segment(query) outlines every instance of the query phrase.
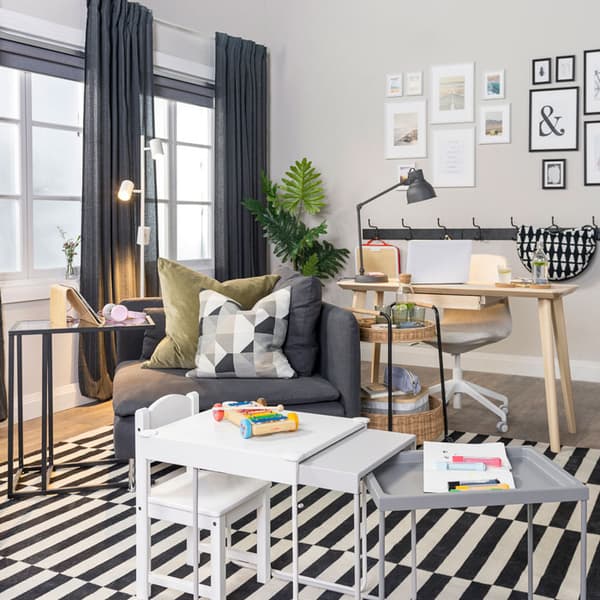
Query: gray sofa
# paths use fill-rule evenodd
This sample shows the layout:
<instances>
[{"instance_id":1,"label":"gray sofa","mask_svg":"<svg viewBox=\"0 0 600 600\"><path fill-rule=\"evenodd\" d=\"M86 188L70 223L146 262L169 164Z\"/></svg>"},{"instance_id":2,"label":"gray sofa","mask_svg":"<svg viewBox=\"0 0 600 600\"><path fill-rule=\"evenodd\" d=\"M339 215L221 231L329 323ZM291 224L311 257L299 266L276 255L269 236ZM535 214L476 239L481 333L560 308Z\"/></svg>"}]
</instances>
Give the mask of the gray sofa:
<instances>
[{"instance_id":1,"label":"gray sofa","mask_svg":"<svg viewBox=\"0 0 600 600\"><path fill-rule=\"evenodd\" d=\"M142 369L142 347L149 342L140 331L125 331L117 333L117 367L114 380L113 400L114 414L114 445L116 458L124 461L134 457L134 413L139 408L148 406L161 396L170 393L186 393L196 390L200 395L200 410L209 409L215 402L254 400L258 397L265 397L269 403L282 403L286 409L349 417L358 416L360 411L360 354L359 331L355 317L348 310L322 302L317 328L318 354L313 375L287 379L194 379L185 377L186 369ZM163 307L160 298L130 299L123 302L130 310L140 311L152 307ZM152 333L155 340L160 339L165 333L159 324Z\"/></svg>"}]
</instances>

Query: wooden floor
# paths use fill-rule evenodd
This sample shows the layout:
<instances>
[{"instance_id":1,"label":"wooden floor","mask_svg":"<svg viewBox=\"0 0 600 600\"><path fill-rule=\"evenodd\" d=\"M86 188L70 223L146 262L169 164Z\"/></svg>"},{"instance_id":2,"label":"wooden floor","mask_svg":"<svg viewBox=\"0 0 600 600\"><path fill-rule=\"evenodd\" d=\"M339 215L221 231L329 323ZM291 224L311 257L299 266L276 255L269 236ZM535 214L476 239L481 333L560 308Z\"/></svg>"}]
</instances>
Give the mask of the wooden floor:
<instances>
[{"instance_id":1,"label":"wooden floor","mask_svg":"<svg viewBox=\"0 0 600 600\"><path fill-rule=\"evenodd\" d=\"M509 397L509 430L506 436L516 438L548 442L545 401L544 382L541 378L465 372L465 379L481 384L505 394ZM598 401L600 394L600 383L574 382L573 389L577 426L577 434L567 434L562 403L559 408L559 418L562 444L592 448L600 448L600 419L598 415ZM56 413L54 419L55 441L63 440L105 425L110 425L113 421L112 403L108 401L83 406ZM456 410L449 406L449 424L451 429L488 434L496 434L497 417L469 398L463 398L463 408ZM24 424L24 445L26 453L40 448L40 419L32 419ZM424 386L436 382L437 369L410 368L419 375ZM0 463L7 459L7 427L5 422L0 425ZM363 379L367 378L369 365L363 362Z\"/></svg>"}]
</instances>

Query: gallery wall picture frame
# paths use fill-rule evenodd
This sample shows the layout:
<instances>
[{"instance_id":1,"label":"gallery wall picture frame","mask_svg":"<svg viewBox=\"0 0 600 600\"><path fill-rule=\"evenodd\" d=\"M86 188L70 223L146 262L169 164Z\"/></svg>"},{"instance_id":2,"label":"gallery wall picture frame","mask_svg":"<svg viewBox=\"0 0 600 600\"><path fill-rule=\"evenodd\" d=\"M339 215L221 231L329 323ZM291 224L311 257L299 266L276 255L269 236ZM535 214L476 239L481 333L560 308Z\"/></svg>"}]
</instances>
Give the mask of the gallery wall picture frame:
<instances>
[{"instance_id":1,"label":"gallery wall picture frame","mask_svg":"<svg viewBox=\"0 0 600 600\"><path fill-rule=\"evenodd\" d=\"M600 49L595 50L588 50L584 51L584 114L589 115L600 114Z\"/></svg>"},{"instance_id":2,"label":"gallery wall picture frame","mask_svg":"<svg viewBox=\"0 0 600 600\"><path fill-rule=\"evenodd\" d=\"M407 72L405 76L405 96L419 96L423 95L423 71L416 71L414 72Z\"/></svg>"},{"instance_id":3,"label":"gallery wall picture frame","mask_svg":"<svg viewBox=\"0 0 600 600\"><path fill-rule=\"evenodd\" d=\"M600 121L589 121L584 123L584 185L589 186L593 186L600 185Z\"/></svg>"},{"instance_id":4,"label":"gallery wall picture frame","mask_svg":"<svg viewBox=\"0 0 600 600\"><path fill-rule=\"evenodd\" d=\"M510 103L498 105L481 105L479 116L479 144L506 144L511 142L511 121L510 119L511 107Z\"/></svg>"},{"instance_id":5,"label":"gallery wall picture frame","mask_svg":"<svg viewBox=\"0 0 600 600\"><path fill-rule=\"evenodd\" d=\"M432 184L436 187L475 187L475 127L466 125L461 127L441 128L432 129L431 133L432 149Z\"/></svg>"},{"instance_id":6,"label":"gallery wall picture frame","mask_svg":"<svg viewBox=\"0 0 600 600\"><path fill-rule=\"evenodd\" d=\"M575 151L579 149L579 86L569 87L534 89L530 90L529 105L529 152L564 151Z\"/></svg>"},{"instance_id":7,"label":"gallery wall picture frame","mask_svg":"<svg viewBox=\"0 0 600 600\"><path fill-rule=\"evenodd\" d=\"M542 159L542 189L566 189L566 159Z\"/></svg>"},{"instance_id":8,"label":"gallery wall picture frame","mask_svg":"<svg viewBox=\"0 0 600 600\"><path fill-rule=\"evenodd\" d=\"M473 122L474 116L474 63L464 63L451 65L435 66L431 67L431 123L452 123Z\"/></svg>"},{"instance_id":9,"label":"gallery wall picture frame","mask_svg":"<svg viewBox=\"0 0 600 600\"><path fill-rule=\"evenodd\" d=\"M426 100L416 100L409 102L389 102L385 104L385 158L389 159L404 158L423 158L427 156Z\"/></svg>"},{"instance_id":10,"label":"gallery wall picture frame","mask_svg":"<svg viewBox=\"0 0 600 600\"><path fill-rule=\"evenodd\" d=\"M551 84L552 61L551 58L532 59L532 85Z\"/></svg>"},{"instance_id":11,"label":"gallery wall picture frame","mask_svg":"<svg viewBox=\"0 0 600 600\"><path fill-rule=\"evenodd\" d=\"M505 85L504 81L505 77L505 70L497 70L495 71L488 71L484 73L483 81L482 98L484 100L503 99L505 96Z\"/></svg>"},{"instance_id":12,"label":"gallery wall picture frame","mask_svg":"<svg viewBox=\"0 0 600 600\"><path fill-rule=\"evenodd\" d=\"M575 55L567 55L563 56L557 56L555 62L555 79L556 83L571 82L575 81Z\"/></svg>"},{"instance_id":13,"label":"gallery wall picture frame","mask_svg":"<svg viewBox=\"0 0 600 600\"><path fill-rule=\"evenodd\" d=\"M386 97L401 97L403 94L403 77L401 73L400 74L386 75Z\"/></svg>"},{"instance_id":14,"label":"gallery wall picture frame","mask_svg":"<svg viewBox=\"0 0 600 600\"><path fill-rule=\"evenodd\" d=\"M407 182L410 170L416 168L416 162L406 162L397 166L397 181L400 183ZM399 191L406 191L409 187L406 185L402 185L395 189Z\"/></svg>"}]
</instances>

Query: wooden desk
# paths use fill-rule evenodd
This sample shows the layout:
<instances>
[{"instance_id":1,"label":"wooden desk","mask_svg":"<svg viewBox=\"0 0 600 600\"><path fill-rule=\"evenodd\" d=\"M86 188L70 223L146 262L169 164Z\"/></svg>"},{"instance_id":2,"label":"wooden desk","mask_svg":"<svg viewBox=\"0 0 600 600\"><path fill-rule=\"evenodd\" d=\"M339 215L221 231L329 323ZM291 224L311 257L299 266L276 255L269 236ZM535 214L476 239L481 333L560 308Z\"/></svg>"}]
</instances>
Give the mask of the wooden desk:
<instances>
[{"instance_id":1,"label":"wooden desk","mask_svg":"<svg viewBox=\"0 0 600 600\"><path fill-rule=\"evenodd\" d=\"M410 288L414 301L424 300L432 303L441 308L452 308L477 310L490 304L500 297L537 299L544 372L548 426L551 450L555 452L560 452L560 440L554 359L554 346L556 346L568 432L576 433L576 426L564 310L562 298L576 290L578 286L567 284L552 284L552 288L497 287L493 285L471 284L454 285L412 284ZM367 292L372 291L376 297L374 304L384 305L384 292L397 292L400 285L396 282L374 284L358 283L350 279L337 282L340 288L353 291L352 307L362 308L366 306ZM374 345L373 361L371 375L374 376L379 363L379 345Z\"/></svg>"}]
</instances>

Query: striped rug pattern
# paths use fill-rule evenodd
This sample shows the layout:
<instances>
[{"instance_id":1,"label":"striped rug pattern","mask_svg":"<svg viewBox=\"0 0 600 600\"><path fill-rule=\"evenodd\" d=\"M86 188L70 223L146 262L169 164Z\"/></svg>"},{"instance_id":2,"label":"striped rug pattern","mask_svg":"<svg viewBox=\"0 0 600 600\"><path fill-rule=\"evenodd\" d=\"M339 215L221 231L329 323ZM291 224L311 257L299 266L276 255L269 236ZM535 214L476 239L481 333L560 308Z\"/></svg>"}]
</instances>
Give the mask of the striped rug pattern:
<instances>
[{"instance_id":1,"label":"striped rug pattern","mask_svg":"<svg viewBox=\"0 0 600 600\"><path fill-rule=\"evenodd\" d=\"M10 502L6 500L6 465L1 465L0 478L0 599L20 600L87 599L127 600L135 596L135 531L134 496L125 490L115 489L65 495L37 496ZM518 600L526 598L526 513L521 506L420 511L417 515L419 599L479 599ZM305 487L300 490L301 512L301 566L305 574L351 585L353 575L352 538L352 507L346 495ZM535 510L534 598L576 600L579 592L579 509L572 503L542 505ZM600 599L600 450L565 448L558 455L551 453L546 444L530 444L589 486L588 599ZM410 522L405 512L387 514L386 597L392 599L409 598ZM185 539L181 528L168 522L155 522L152 529L153 569L180 577L192 573L184 558ZM229 563L227 570L227 587L229 600L290 600L292 584L275 579L263 586L256 583L254 572ZM272 486L272 560L274 569L289 568L291 559L290 494L285 485ZM112 429L102 428L57 445L56 460L106 458L112 455ZM90 482L124 477L125 466L58 471L63 483ZM368 592L377 593L377 514L369 501L368 536ZM233 538L240 549L254 549L254 522L242 519ZM461 442L501 441L512 446L529 442L454 432L453 438ZM329 600L341 598L340 594L306 587L300 593L302 600ZM187 595L153 586L153 599L184 599ZM174 468L157 464L155 477L173 476ZM203 557L201 580L208 584L208 557ZM37 476L31 473L25 481L33 485Z\"/></svg>"}]
</instances>

